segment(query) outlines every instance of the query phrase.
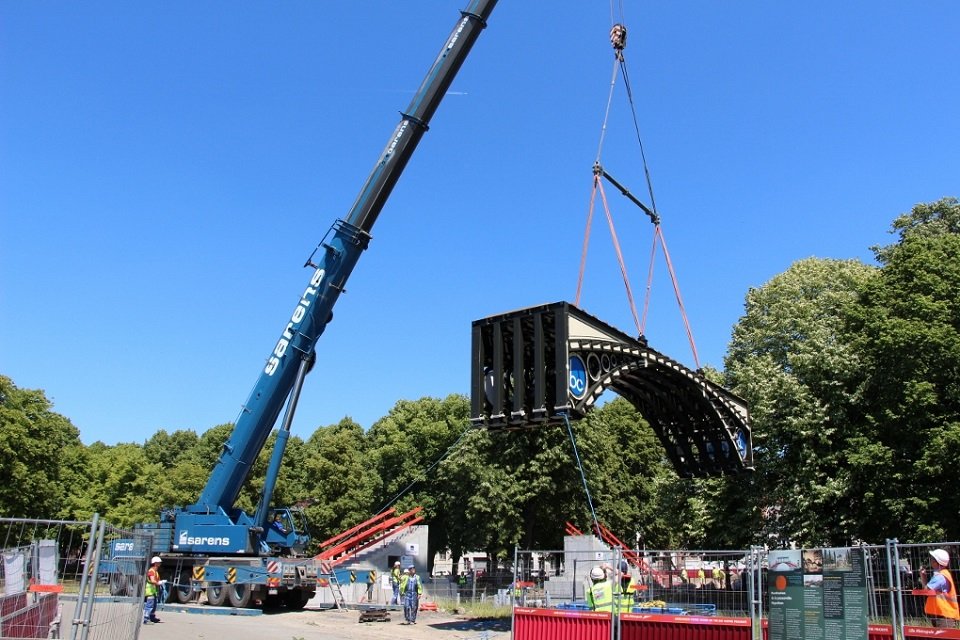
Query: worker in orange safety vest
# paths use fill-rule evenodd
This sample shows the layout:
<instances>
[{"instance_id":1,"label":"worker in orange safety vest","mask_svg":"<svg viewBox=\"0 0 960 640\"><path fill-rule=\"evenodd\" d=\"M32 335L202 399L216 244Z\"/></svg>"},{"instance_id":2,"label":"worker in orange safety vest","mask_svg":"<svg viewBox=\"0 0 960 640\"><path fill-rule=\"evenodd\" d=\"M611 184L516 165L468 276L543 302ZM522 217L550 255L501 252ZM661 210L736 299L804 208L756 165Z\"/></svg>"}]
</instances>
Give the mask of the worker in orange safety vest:
<instances>
[{"instance_id":1,"label":"worker in orange safety vest","mask_svg":"<svg viewBox=\"0 0 960 640\"><path fill-rule=\"evenodd\" d=\"M954 628L960 616L956 587L948 567L949 563L949 554L943 549L935 549L930 552L932 573L928 582L926 570L921 570L920 575L921 581L926 581L926 589L934 593L927 597L924 609L927 616L932 620L933 626L940 628Z\"/></svg>"}]
</instances>

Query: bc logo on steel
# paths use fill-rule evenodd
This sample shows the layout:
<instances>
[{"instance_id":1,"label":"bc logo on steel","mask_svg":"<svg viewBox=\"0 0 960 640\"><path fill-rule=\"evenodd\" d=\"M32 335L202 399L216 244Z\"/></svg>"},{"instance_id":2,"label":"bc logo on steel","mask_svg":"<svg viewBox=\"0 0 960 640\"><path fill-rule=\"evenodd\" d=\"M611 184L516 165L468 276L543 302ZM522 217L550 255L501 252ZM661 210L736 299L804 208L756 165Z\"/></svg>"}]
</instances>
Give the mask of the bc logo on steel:
<instances>
[{"instance_id":1,"label":"bc logo on steel","mask_svg":"<svg viewBox=\"0 0 960 640\"><path fill-rule=\"evenodd\" d=\"M587 373L585 363L579 355L572 355L569 360L569 391L577 400L581 399L586 395L587 385Z\"/></svg>"}]
</instances>

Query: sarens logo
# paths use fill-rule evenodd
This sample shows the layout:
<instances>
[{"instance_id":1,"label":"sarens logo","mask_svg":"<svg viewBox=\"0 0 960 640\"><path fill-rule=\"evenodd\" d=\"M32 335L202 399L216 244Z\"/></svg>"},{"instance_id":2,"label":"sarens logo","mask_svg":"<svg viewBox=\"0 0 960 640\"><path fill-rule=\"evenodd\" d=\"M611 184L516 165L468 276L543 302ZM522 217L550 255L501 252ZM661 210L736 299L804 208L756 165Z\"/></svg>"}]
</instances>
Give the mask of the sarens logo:
<instances>
[{"instance_id":1,"label":"sarens logo","mask_svg":"<svg viewBox=\"0 0 960 640\"><path fill-rule=\"evenodd\" d=\"M455 33L448 43L447 50L452 48L459 38L462 32L467 25L469 20L469 16L465 16L459 25Z\"/></svg>"},{"instance_id":2,"label":"sarens logo","mask_svg":"<svg viewBox=\"0 0 960 640\"><path fill-rule=\"evenodd\" d=\"M392 140L384 153L384 157L390 156L395 150L403 136L405 131L408 126L408 120L404 119L398 127Z\"/></svg>"},{"instance_id":3,"label":"sarens logo","mask_svg":"<svg viewBox=\"0 0 960 640\"><path fill-rule=\"evenodd\" d=\"M184 529L179 533L179 545L198 545L219 546L230 547L230 538L225 536L190 536L188 530Z\"/></svg>"},{"instance_id":4,"label":"sarens logo","mask_svg":"<svg viewBox=\"0 0 960 640\"><path fill-rule=\"evenodd\" d=\"M317 296L318 288L325 275L325 270L321 268L316 270L311 279L310 284L302 296L292 315L291 319L268 360L264 372L267 376L272 376L279 366L280 360L284 355L294 335L294 331L306 316L309 307Z\"/></svg>"}]
</instances>

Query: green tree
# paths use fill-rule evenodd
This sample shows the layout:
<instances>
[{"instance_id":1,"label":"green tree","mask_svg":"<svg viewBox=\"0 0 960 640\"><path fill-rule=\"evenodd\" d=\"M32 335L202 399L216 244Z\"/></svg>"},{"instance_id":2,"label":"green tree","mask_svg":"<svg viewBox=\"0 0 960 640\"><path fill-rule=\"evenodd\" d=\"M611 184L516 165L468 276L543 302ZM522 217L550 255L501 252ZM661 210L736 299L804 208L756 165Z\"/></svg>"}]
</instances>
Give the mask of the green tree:
<instances>
[{"instance_id":1,"label":"green tree","mask_svg":"<svg viewBox=\"0 0 960 640\"><path fill-rule=\"evenodd\" d=\"M161 505L156 500L156 486L162 481L164 471L161 465L149 462L141 445L126 443L110 446L97 442L87 448L87 465L84 471L85 482L74 487L71 499L74 510L84 518L89 518L95 512L112 525L122 527L130 527L137 523L157 521Z\"/></svg>"},{"instance_id":2,"label":"green tree","mask_svg":"<svg viewBox=\"0 0 960 640\"><path fill-rule=\"evenodd\" d=\"M459 395L452 395L442 400L427 397L414 401L399 400L388 414L373 425L367 435L370 448L370 459L377 475L375 497L376 511L392 506L401 514L417 506L423 507L422 514L430 525L429 542L431 548L448 549L447 528L449 521L449 505L437 498L443 493L433 472L467 428L469 411L467 399Z\"/></svg>"},{"instance_id":3,"label":"green tree","mask_svg":"<svg viewBox=\"0 0 960 640\"><path fill-rule=\"evenodd\" d=\"M960 534L960 483L953 468L960 455L960 203L953 197L920 206L894 220L892 232L900 236L895 244L874 249L882 266L879 277L869 283L853 325L860 338L859 345L868 363L864 397L865 427L850 458L853 485L851 493L859 527L874 539L889 537L919 541L950 539Z\"/></svg>"},{"instance_id":4,"label":"green tree","mask_svg":"<svg viewBox=\"0 0 960 640\"><path fill-rule=\"evenodd\" d=\"M162 429L148 439L143 446L144 454L148 462L160 466L162 472L153 486L152 494L155 501L155 509L148 521L155 521L161 508L193 504L198 498L212 469L212 465L205 467L196 459L201 439L194 430L180 430L170 433Z\"/></svg>"},{"instance_id":5,"label":"green tree","mask_svg":"<svg viewBox=\"0 0 960 640\"><path fill-rule=\"evenodd\" d=\"M185 458L199 444L199 438L195 431L189 430L179 430L169 434L164 430L159 430L144 443L144 453L151 462L158 463L168 469L175 467L181 459Z\"/></svg>"},{"instance_id":6,"label":"green tree","mask_svg":"<svg viewBox=\"0 0 960 640\"><path fill-rule=\"evenodd\" d=\"M891 234L898 235L898 241L890 245L872 247L880 264L888 264L907 241L923 238L939 237L960 234L960 201L954 197L947 197L931 203L921 203L914 206L910 212L902 214L895 219L891 226Z\"/></svg>"},{"instance_id":7,"label":"green tree","mask_svg":"<svg viewBox=\"0 0 960 640\"><path fill-rule=\"evenodd\" d=\"M566 520L589 532L594 520L566 425L543 428L491 433L481 430L470 433L468 441L440 466L440 476L450 480L439 483L436 493L451 512L446 528L457 532L449 537L455 559L461 550L482 549L492 557L511 558L515 545L525 549L562 547ZM639 531L650 541L665 539L668 527L658 511L654 497L658 481L672 473L664 459L663 451L652 430L628 402L618 398L591 413L587 418L571 425L597 519L630 545Z\"/></svg>"},{"instance_id":8,"label":"green tree","mask_svg":"<svg viewBox=\"0 0 960 640\"><path fill-rule=\"evenodd\" d=\"M810 258L798 262L760 288L748 291L745 314L735 327L725 366L732 388L750 403L756 471L749 480L736 475L716 484L708 511L725 514L738 522L740 535L724 536L728 542L785 544L791 542L811 546L846 542L858 533L848 514L849 478L846 454L849 439L855 435L851 418L864 365L846 328L850 311L863 287L877 274L875 269L859 262Z\"/></svg>"},{"instance_id":9,"label":"green tree","mask_svg":"<svg viewBox=\"0 0 960 640\"><path fill-rule=\"evenodd\" d=\"M656 497L663 484L674 481L676 476L654 431L630 403L622 398L617 398L590 413L577 426L575 436L596 511L597 519L626 544L633 545L637 534L642 535L646 544L656 546L666 543L671 537L671 529ZM582 481L570 482L572 488L582 494ZM567 437L566 445L569 451L571 446ZM581 509L581 523L585 514ZM576 464L569 453L572 464Z\"/></svg>"},{"instance_id":10,"label":"green tree","mask_svg":"<svg viewBox=\"0 0 960 640\"><path fill-rule=\"evenodd\" d=\"M78 431L67 418L52 411L52 405L41 390L19 389L8 376L0 376L0 513L9 517L51 518L59 516L66 508L67 489L64 484L65 477L72 477L72 466L81 462L82 448Z\"/></svg>"},{"instance_id":11,"label":"green tree","mask_svg":"<svg viewBox=\"0 0 960 640\"><path fill-rule=\"evenodd\" d=\"M306 511L312 527L315 539L319 542L369 518L371 513L372 500L375 483L374 468L367 453L367 445L362 428L350 418L344 418L339 423L316 430L304 444L297 467L298 485L303 493L297 499L309 499L310 505Z\"/></svg>"},{"instance_id":12,"label":"green tree","mask_svg":"<svg viewBox=\"0 0 960 640\"><path fill-rule=\"evenodd\" d=\"M435 469L434 495L437 504L442 505L445 530L442 536L438 536L438 544L450 550L452 562L456 570L464 553L469 551L488 548L490 529L482 524L484 519L479 513L486 510L487 501L479 497L478 489L488 490L499 483L489 462L489 457L492 447L490 434L484 429L474 429L464 432L462 439L456 443L449 456L445 457Z\"/></svg>"}]
</instances>

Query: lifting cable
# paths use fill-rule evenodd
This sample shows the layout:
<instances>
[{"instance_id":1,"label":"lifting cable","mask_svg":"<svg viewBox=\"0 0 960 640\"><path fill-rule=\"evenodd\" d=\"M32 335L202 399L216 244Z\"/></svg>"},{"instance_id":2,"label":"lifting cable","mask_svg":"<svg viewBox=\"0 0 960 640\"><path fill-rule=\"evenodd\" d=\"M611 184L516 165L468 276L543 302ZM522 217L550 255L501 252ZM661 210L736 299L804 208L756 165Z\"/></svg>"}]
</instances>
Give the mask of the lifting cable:
<instances>
[{"instance_id":1,"label":"lifting cable","mask_svg":"<svg viewBox=\"0 0 960 640\"><path fill-rule=\"evenodd\" d=\"M588 504L593 522L594 530L599 531L599 524L593 504L591 495L588 486L584 470L579 455L572 427L567 412L559 414L563 416L572 445L577 467L580 473Z\"/></svg>"},{"instance_id":2,"label":"lifting cable","mask_svg":"<svg viewBox=\"0 0 960 640\"><path fill-rule=\"evenodd\" d=\"M593 212L593 205L597 191L599 191L607 220L621 273L624 283L629 304L638 333L642 334L641 322L638 317L627 270L612 217L600 177L604 173L598 162L594 167L593 191L591 197L591 201L581 258L580 272L574 305L579 306L590 230Z\"/></svg>"},{"instance_id":3,"label":"lifting cable","mask_svg":"<svg viewBox=\"0 0 960 640\"><path fill-rule=\"evenodd\" d=\"M657 244L662 247L669 274L691 349L696 368L701 369L692 331L682 298L676 276L661 227L648 165L638 123L637 113L623 51L626 45L627 30L622 21L623 10L621 1L620 13L621 22L614 23L610 31L610 41L614 51L613 72L593 172L593 186L583 244L574 306L579 306L581 295L596 193L600 192L632 314L640 336L644 335L652 288L653 273ZM655 227L643 309L642 322L638 317L626 268L602 184L601 178L605 178L648 215ZM651 206L647 207L614 179L602 167L601 158L618 70L623 79L638 143ZM614 21L614 2L611 0L611 22Z\"/></svg>"}]
</instances>

